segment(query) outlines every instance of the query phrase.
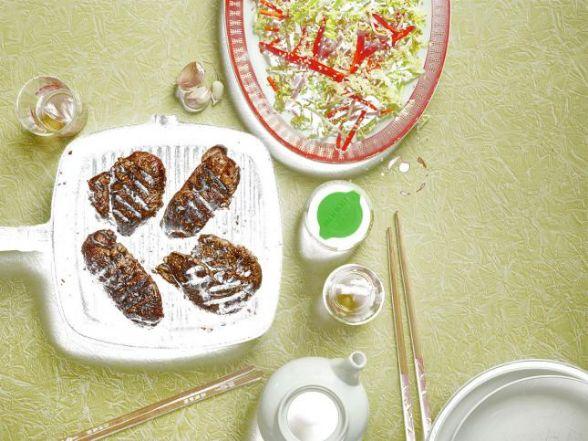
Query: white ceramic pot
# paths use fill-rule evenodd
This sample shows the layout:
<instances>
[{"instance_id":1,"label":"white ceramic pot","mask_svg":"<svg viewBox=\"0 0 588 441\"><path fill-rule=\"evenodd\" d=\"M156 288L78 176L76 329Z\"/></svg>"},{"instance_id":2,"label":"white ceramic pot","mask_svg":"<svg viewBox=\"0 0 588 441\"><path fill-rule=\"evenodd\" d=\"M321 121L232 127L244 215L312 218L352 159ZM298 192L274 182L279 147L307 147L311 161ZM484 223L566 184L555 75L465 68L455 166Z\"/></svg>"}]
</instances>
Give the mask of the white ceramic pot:
<instances>
[{"instance_id":1,"label":"white ceramic pot","mask_svg":"<svg viewBox=\"0 0 588 441\"><path fill-rule=\"evenodd\" d=\"M347 358L330 359L317 357L300 358L285 365L273 374L266 385L260 403L257 416L260 433L265 441L360 441L367 426L369 411L369 402L365 391L359 380L360 371L365 367L367 359L363 352L354 352Z\"/></svg>"}]
</instances>

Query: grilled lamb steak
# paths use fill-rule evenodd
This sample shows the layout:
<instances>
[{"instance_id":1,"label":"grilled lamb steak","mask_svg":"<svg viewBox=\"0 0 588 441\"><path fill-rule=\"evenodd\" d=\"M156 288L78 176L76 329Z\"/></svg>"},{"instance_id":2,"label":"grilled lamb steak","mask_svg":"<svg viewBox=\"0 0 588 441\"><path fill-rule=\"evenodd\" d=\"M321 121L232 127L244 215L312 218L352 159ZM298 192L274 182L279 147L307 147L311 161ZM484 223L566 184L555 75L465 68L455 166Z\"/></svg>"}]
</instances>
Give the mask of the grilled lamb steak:
<instances>
[{"instance_id":1,"label":"grilled lamb steak","mask_svg":"<svg viewBox=\"0 0 588 441\"><path fill-rule=\"evenodd\" d=\"M115 233L110 230L100 230L89 235L83 244L82 251L87 268L103 285L107 292L126 317L136 323L146 325L154 326L163 318L162 299L156 284L150 275L146 272L142 266L124 246L117 242Z\"/></svg>"},{"instance_id":2,"label":"grilled lamb steak","mask_svg":"<svg viewBox=\"0 0 588 441\"><path fill-rule=\"evenodd\" d=\"M235 245L214 235L201 235L198 239L198 244L190 255L173 252L164 259L164 263L158 266L156 270L166 281L180 288L189 299L198 306L210 312L221 314L233 313L240 310L246 305L246 301L259 289L262 279L262 271L257 259L249 250L242 246Z\"/></svg>"},{"instance_id":3,"label":"grilled lamb steak","mask_svg":"<svg viewBox=\"0 0 588 441\"><path fill-rule=\"evenodd\" d=\"M228 206L240 180L240 171L238 165L227 156L227 149L222 146L215 146L203 153L202 160L182 187L173 197L166 209L162 222L165 232L172 237L190 237L196 235L213 216L216 209Z\"/></svg>"},{"instance_id":4,"label":"grilled lamb steak","mask_svg":"<svg viewBox=\"0 0 588 441\"><path fill-rule=\"evenodd\" d=\"M94 177L88 182L91 192L91 202L102 217L106 218L111 214L117 225L117 229L120 234L129 235L133 233L139 225L155 215L158 210L163 204L162 200L166 181L165 169L160 159L156 156L146 152L135 152L126 158L119 158L110 170Z\"/></svg>"}]
</instances>

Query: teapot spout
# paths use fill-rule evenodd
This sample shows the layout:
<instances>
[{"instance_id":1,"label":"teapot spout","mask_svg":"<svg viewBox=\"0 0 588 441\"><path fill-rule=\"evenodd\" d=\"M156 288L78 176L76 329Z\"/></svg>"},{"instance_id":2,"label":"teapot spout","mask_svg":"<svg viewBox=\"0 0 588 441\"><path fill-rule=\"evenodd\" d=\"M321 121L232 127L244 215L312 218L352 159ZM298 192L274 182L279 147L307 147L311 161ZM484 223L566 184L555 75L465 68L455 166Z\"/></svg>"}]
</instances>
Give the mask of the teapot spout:
<instances>
[{"instance_id":1,"label":"teapot spout","mask_svg":"<svg viewBox=\"0 0 588 441\"><path fill-rule=\"evenodd\" d=\"M361 370L366 366L367 358L363 352L357 351L351 354L348 358L342 359L334 360L333 369L335 373L341 380L350 385L359 385L359 375Z\"/></svg>"}]
</instances>

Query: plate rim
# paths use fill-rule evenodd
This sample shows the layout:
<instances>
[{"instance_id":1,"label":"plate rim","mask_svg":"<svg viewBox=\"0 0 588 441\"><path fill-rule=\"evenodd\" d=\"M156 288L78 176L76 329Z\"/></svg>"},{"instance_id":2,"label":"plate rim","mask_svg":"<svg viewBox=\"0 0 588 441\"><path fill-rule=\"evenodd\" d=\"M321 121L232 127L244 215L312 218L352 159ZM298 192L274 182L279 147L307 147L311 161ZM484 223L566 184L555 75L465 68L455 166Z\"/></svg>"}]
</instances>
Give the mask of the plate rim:
<instances>
[{"instance_id":1,"label":"plate rim","mask_svg":"<svg viewBox=\"0 0 588 441\"><path fill-rule=\"evenodd\" d=\"M451 413L459 404L466 397L474 390L482 384L496 376L527 369L548 369L576 378L581 378L588 383L588 372L580 367L564 361L535 358L529 358L505 362L489 368L472 377L456 390L438 413L428 437L428 441L442 441L438 439L439 432L443 427Z\"/></svg>"},{"instance_id":2,"label":"plate rim","mask_svg":"<svg viewBox=\"0 0 588 441\"><path fill-rule=\"evenodd\" d=\"M472 407L462 419L455 430L451 441L455 441L456 437L469 417L488 400L499 393L511 387L515 387L523 383L539 379L557 379L575 382L583 385L588 391L588 382L582 380L578 378L563 375L549 374L543 375L534 375L511 381L497 388L485 396Z\"/></svg>"}]
</instances>

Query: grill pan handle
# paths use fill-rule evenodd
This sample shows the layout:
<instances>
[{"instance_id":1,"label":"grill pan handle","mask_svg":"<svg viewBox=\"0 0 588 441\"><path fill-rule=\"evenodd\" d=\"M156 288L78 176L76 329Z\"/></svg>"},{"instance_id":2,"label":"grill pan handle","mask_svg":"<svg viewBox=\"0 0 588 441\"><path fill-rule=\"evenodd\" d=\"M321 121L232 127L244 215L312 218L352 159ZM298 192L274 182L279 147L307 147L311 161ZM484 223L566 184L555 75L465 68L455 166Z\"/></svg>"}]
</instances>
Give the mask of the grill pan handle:
<instances>
[{"instance_id":1,"label":"grill pan handle","mask_svg":"<svg viewBox=\"0 0 588 441\"><path fill-rule=\"evenodd\" d=\"M51 236L50 223L37 225L16 227L0 227L0 251L21 251L26 252L46 250L50 246Z\"/></svg>"}]
</instances>

